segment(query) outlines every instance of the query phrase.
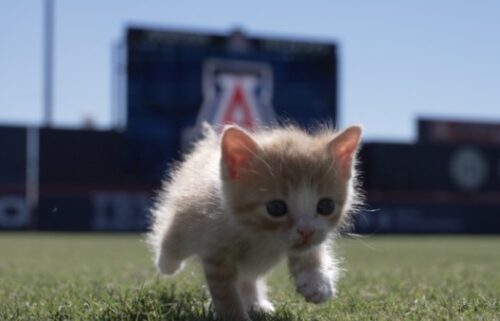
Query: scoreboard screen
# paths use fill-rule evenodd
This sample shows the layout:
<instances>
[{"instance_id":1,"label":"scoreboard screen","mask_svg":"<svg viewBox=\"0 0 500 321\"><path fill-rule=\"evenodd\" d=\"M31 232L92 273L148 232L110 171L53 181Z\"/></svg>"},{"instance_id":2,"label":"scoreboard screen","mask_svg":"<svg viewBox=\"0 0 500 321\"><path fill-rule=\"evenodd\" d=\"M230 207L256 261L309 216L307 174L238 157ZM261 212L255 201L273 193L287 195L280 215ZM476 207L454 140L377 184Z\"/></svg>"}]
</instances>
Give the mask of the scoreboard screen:
<instances>
[{"instance_id":1,"label":"scoreboard screen","mask_svg":"<svg viewBox=\"0 0 500 321\"><path fill-rule=\"evenodd\" d=\"M290 121L307 127L324 121L335 125L337 105L337 69L336 46L331 42L317 42L282 39L246 37L243 33L238 31L225 35L129 28L127 32L127 107L126 134L135 145L134 155L138 168L149 168L143 179L147 181L157 181L162 177L167 163L178 156L180 150L186 147L199 133L201 125L205 121L216 126L226 123L236 123L248 128L280 121Z\"/></svg>"}]
</instances>

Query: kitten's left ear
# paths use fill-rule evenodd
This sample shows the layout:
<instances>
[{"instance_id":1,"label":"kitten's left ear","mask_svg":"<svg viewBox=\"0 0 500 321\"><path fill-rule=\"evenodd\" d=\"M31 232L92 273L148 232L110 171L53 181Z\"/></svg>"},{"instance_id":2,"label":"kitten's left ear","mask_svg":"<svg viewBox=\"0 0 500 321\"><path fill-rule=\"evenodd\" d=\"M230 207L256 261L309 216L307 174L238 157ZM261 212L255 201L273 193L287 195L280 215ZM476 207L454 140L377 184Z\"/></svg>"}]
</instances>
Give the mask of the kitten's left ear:
<instances>
[{"instance_id":1,"label":"kitten's left ear","mask_svg":"<svg viewBox=\"0 0 500 321\"><path fill-rule=\"evenodd\" d=\"M221 144L222 154L222 160L231 179L238 179L242 171L247 168L254 156L258 148L257 144L244 130L237 126L232 125L230 126L226 126L222 134Z\"/></svg>"},{"instance_id":2,"label":"kitten's left ear","mask_svg":"<svg viewBox=\"0 0 500 321\"><path fill-rule=\"evenodd\" d=\"M336 137L332 139L328 145L328 149L331 155L335 160L338 165L338 169L342 178L347 179L351 178L352 172L353 160L358 146L360 141L362 130L360 126L352 126L339 133Z\"/></svg>"}]
</instances>

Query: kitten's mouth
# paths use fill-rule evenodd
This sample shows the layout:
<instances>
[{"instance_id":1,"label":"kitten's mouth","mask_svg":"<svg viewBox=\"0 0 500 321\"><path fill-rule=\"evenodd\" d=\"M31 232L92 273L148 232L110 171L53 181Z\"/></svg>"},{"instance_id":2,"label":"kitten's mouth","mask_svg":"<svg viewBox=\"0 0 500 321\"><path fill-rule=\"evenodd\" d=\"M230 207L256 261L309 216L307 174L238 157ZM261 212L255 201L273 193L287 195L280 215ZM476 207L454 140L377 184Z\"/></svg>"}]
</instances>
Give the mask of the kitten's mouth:
<instances>
[{"instance_id":1,"label":"kitten's mouth","mask_svg":"<svg viewBox=\"0 0 500 321\"><path fill-rule=\"evenodd\" d=\"M320 242L321 244L321 239L315 238L306 238L308 239L303 239L298 242L294 243L291 247L293 250L297 250L301 251L302 250L306 250L318 245Z\"/></svg>"},{"instance_id":2,"label":"kitten's mouth","mask_svg":"<svg viewBox=\"0 0 500 321\"><path fill-rule=\"evenodd\" d=\"M301 250L305 249L309 247L308 244L300 243L302 244L300 244L293 246L293 249L297 250Z\"/></svg>"},{"instance_id":3,"label":"kitten's mouth","mask_svg":"<svg viewBox=\"0 0 500 321\"><path fill-rule=\"evenodd\" d=\"M310 240L303 240L300 242L296 243L291 247L296 250L301 250L309 248L311 245L311 244Z\"/></svg>"}]
</instances>

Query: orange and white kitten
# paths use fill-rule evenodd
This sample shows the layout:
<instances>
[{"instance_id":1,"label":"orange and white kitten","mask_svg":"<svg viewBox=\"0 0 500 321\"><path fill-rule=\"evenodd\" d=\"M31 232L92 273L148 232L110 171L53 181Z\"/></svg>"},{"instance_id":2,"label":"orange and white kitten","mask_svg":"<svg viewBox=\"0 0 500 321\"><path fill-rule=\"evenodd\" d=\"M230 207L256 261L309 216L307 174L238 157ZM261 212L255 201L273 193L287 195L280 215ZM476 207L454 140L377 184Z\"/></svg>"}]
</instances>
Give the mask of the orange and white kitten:
<instances>
[{"instance_id":1,"label":"orange and white kitten","mask_svg":"<svg viewBox=\"0 0 500 321\"><path fill-rule=\"evenodd\" d=\"M339 272L330 247L332 236L346 223L357 200L356 191L355 158L361 134L361 127L353 126L339 132L323 129L311 134L293 126L248 132L236 126L226 126L220 137L210 129L174 171L166 183L153 210L153 227L147 238L155 253L157 267L161 273L169 275L180 269L184 260L194 254L200 257L216 313L225 320L250 320L248 311L271 312L275 309L266 296L265 274L282 259L286 258L297 290L309 302L320 303L335 295L335 283Z\"/></svg>"}]
</instances>

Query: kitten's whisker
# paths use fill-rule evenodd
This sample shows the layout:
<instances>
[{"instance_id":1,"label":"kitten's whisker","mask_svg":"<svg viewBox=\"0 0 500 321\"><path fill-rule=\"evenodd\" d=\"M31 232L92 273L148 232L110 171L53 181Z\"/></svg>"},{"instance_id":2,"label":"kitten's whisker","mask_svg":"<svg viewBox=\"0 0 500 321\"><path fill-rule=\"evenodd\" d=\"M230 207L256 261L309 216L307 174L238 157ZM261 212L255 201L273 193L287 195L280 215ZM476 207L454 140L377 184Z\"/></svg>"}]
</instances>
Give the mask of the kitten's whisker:
<instances>
[{"instance_id":1,"label":"kitten's whisker","mask_svg":"<svg viewBox=\"0 0 500 321\"><path fill-rule=\"evenodd\" d=\"M275 177L274 172L272 166L261 157L253 151L249 149L249 148L245 146L245 147L249 153L257 159L261 161L267 167L269 171L269 174L273 177Z\"/></svg>"},{"instance_id":2,"label":"kitten's whisker","mask_svg":"<svg viewBox=\"0 0 500 321\"><path fill-rule=\"evenodd\" d=\"M366 239L372 236L373 235L362 235L354 233L347 233L345 234L353 239L353 240L358 241L363 245L368 248L375 251L379 252L383 252L380 249L372 245L371 245L364 241L364 239Z\"/></svg>"},{"instance_id":3,"label":"kitten's whisker","mask_svg":"<svg viewBox=\"0 0 500 321\"><path fill-rule=\"evenodd\" d=\"M249 173L259 176L264 176L261 172L254 170L247 169L245 170L248 174Z\"/></svg>"},{"instance_id":4,"label":"kitten's whisker","mask_svg":"<svg viewBox=\"0 0 500 321\"><path fill-rule=\"evenodd\" d=\"M333 177L333 176L337 175L337 171L335 167L333 162L330 162L329 164L327 173Z\"/></svg>"}]
</instances>

